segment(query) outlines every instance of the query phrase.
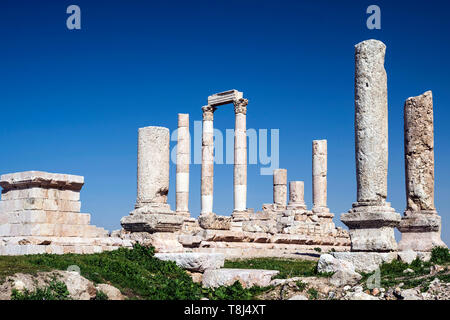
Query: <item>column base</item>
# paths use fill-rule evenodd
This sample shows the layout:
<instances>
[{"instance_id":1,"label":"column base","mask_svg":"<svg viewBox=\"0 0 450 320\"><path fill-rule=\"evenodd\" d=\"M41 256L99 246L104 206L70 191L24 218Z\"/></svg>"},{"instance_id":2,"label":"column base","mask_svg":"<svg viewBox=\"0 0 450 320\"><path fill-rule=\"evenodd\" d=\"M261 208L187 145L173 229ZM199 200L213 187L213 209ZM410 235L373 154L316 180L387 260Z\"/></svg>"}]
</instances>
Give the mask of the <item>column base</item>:
<instances>
[{"instance_id":1,"label":"column base","mask_svg":"<svg viewBox=\"0 0 450 320\"><path fill-rule=\"evenodd\" d=\"M190 212L188 211L176 211L175 214L178 215L189 218L190 216Z\"/></svg>"},{"instance_id":2,"label":"column base","mask_svg":"<svg viewBox=\"0 0 450 320\"><path fill-rule=\"evenodd\" d=\"M289 204L288 202L287 209L290 210L306 210L307 208L306 204L304 203L300 203L290 202Z\"/></svg>"},{"instance_id":3,"label":"column base","mask_svg":"<svg viewBox=\"0 0 450 320\"><path fill-rule=\"evenodd\" d=\"M328 207L313 207L312 210L313 213L329 213L330 211Z\"/></svg>"},{"instance_id":4,"label":"column base","mask_svg":"<svg viewBox=\"0 0 450 320\"><path fill-rule=\"evenodd\" d=\"M236 210L232 212L231 216L233 221L246 221L250 220L250 212L246 211L240 211Z\"/></svg>"},{"instance_id":5,"label":"column base","mask_svg":"<svg viewBox=\"0 0 450 320\"><path fill-rule=\"evenodd\" d=\"M431 252L434 247L447 247L445 243L441 239L441 217L434 211L422 211L417 213L415 212L406 211L398 227L399 231L403 234L398 246L400 251L406 251L410 250L418 252Z\"/></svg>"},{"instance_id":6,"label":"column base","mask_svg":"<svg viewBox=\"0 0 450 320\"><path fill-rule=\"evenodd\" d=\"M394 228L401 222L401 216L387 203L381 205L361 204L357 202L349 212L341 215L341 221L348 227L351 241L351 251L378 252L389 252L397 250L397 245L394 234Z\"/></svg>"}]
</instances>

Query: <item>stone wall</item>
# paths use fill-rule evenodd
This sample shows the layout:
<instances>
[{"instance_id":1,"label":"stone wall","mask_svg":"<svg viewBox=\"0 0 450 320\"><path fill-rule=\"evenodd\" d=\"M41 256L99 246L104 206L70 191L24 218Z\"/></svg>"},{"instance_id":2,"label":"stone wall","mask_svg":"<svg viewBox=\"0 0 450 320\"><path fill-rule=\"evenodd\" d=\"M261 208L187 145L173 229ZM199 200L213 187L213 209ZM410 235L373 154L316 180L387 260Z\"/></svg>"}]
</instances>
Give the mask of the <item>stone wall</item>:
<instances>
[{"instance_id":1,"label":"stone wall","mask_svg":"<svg viewBox=\"0 0 450 320\"><path fill-rule=\"evenodd\" d=\"M80 191L84 183L84 178L80 176L32 171L2 175L0 179L0 185L3 189L0 204L0 255L14 255L48 253L91 253L114 249L124 246L131 246L131 242L109 236L108 231L90 224L90 214L81 213Z\"/></svg>"}]
</instances>

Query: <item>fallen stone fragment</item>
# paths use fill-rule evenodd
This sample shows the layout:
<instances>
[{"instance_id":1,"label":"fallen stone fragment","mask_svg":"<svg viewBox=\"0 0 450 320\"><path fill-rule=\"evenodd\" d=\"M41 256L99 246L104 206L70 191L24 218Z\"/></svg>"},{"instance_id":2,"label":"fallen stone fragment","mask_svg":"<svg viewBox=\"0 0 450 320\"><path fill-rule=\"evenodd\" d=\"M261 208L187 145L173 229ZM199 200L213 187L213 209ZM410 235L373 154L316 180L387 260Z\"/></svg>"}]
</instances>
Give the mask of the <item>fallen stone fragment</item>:
<instances>
[{"instance_id":1,"label":"fallen stone fragment","mask_svg":"<svg viewBox=\"0 0 450 320\"><path fill-rule=\"evenodd\" d=\"M290 298L287 300L309 300L306 296L302 295L295 295Z\"/></svg>"},{"instance_id":2,"label":"fallen stone fragment","mask_svg":"<svg viewBox=\"0 0 450 320\"><path fill-rule=\"evenodd\" d=\"M235 283L235 281L239 281L244 288L249 288L255 286L265 287L270 285L271 278L280 272L276 270L242 269L225 269L210 270L206 270L203 275L202 283L204 287L211 288L215 288L221 286L226 286L231 285Z\"/></svg>"},{"instance_id":3,"label":"fallen stone fragment","mask_svg":"<svg viewBox=\"0 0 450 320\"><path fill-rule=\"evenodd\" d=\"M329 254L322 254L319 259L317 268L318 272L323 273L329 273L341 271L354 272L355 268L351 262L343 260L337 259L333 256Z\"/></svg>"},{"instance_id":4,"label":"fallen stone fragment","mask_svg":"<svg viewBox=\"0 0 450 320\"><path fill-rule=\"evenodd\" d=\"M223 267L225 259L225 255L221 253L198 253L190 252L188 253L159 253L155 254L156 258L166 261L173 261L180 267L187 270L195 272L203 272L209 269L218 269Z\"/></svg>"},{"instance_id":5,"label":"fallen stone fragment","mask_svg":"<svg viewBox=\"0 0 450 320\"><path fill-rule=\"evenodd\" d=\"M124 300L124 297L120 291L120 290L111 285L107 284L98 284L96 287L97 291L97 295L99 291L103 292L108 298L108 300Z\"/></svg>"}]
</instances>

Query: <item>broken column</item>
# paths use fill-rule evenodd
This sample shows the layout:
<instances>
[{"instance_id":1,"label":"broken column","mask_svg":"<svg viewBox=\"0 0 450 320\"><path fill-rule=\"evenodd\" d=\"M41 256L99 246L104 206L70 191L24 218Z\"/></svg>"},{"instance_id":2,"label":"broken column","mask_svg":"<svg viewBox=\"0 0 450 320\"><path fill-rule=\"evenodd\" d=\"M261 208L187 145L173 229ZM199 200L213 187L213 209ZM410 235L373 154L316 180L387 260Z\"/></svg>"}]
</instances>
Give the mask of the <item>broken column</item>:
<instances>
[{"instance_id":1,"label":"broken column","mask_svg":"<svg viewBox=\"0 0 450 320\"><path fill-rule=\"evenodd\" d=\"M209 105L202 107L203 115L202 144L202 154L201 177L201 215L209 214L213 214L213 184L214 162L214 133L213 120L215 107Z\"/></svg>"},{"instance_id":2,"label":"broken column","mask_svg":"<svg viewBox=\"0 0 450 320\"><path fill-rule=\"evenodd\" d=\"M167 198L169 186L170 147L169 143L170 139L169 129L162 127L151 127L140 128L138 132L138 158L137 181L137 198L135 208L129 215L122 218L121 223L122 227L127 231L132 232L171 232L179 230L183 221L183 216L174 214L167 202Z\"/></svg>"},{"instance_id":3,"label":"broken column","mask_svg":"<svg viewBox=\"0 0 450 320\"><path fill-rule=\"evenodd\" d=\"M190 145L189 122L189 114L178 114L178 126L177 149L176 179L176 212L177 214L189 217L190 215L188 206L189 198L189 176L190 154Z\"/></svg>"},{"instance_id":4,"label":"broken column","mask_svg":"<svg viewBox=\"0 0 450 320\"><path fill-rule=\"evenodd\" d=\"M304 201L304 182L302 181L290 181L289 184L289 199L288 208L291 209L306 209L306 205Z\"/></svg>"},{"instance_id":5,"label":"broken column","mask_svg":"<svg viewBox=\"0 0 450 320\"><path fill-rule=\"evenodd\" d=\"M284 208L286 207L287 197L287 170L285 169L275 169L273 172L273 197L274 207L277 208Z\"/></svg>"},{"instance_id":6,"label":"broken column","mask_svg":"<svg viewBox=\"0 0 450 320\"><path fill-rule=\"evenodd\" d=\"M367 40L355 45L355 148L357 187L357 201L349 211L341 216L342 222L348 226L351 239L351 251L382 252L396 251L397 245L394 236L394 229L400 221L400 215L386 202L387 192L388 142L387 76L384 67L384 60L386 47L380 40Z\"/></svg>"},{"instance_id":7,"label":"broken column","mask_svg":"<svg viewBox=\"0 0 450 320\"><path fill-rule=\"evenodd\" d=\"M312 169L313 191L313 206L312 211L315 213L319 213L329 212L329 208L327 206L327 140L314 140L312 146L313 155L312 162Z\"/></svg>"},{"instance_id":8,"label":"broken column","mask_svg":"<svg viewBox=\"0 0 450 320\"><path fill-rule=\"evenodd\" d=\"M234 147L234 207L233 214L246 212L247 208L246 204L247 192L247 145L246 122L246 115L248 100L242 98L234 102L235 112L235 124Z\"/></svg>"},{"instance_id":9,"label":"broken column","mask_svg":"<svg viewBox=\"0 0 450 320\"><path fill-rule=\"evenodd\" d=\"M159 204L163 205L167 203L167 196L169 188L169 175L170 155L169 140L170 142L169 129L162 127L145 127L138 130L138 157L137 180L137 195L136 208L140 208L148 204Z\"/></svg>"},{"instance_id":10,"label":"broken column","mask_svg":"<svg viewBox=\"0 0 450 320\"><path fill-rule=\"evenodd\" d=\"M398 228L402 233L402 238L399 244L399 250L405 251L410 250L422 252L430 252L434 246L446 246L440 237L441 231L441 218L437 213L434 202L434 147L433 104L432 92L428 91L419 96L408 98L405 103L404 108L404 131L406 196L407 200L405 213Z\"/></svg>"}]
</instances>

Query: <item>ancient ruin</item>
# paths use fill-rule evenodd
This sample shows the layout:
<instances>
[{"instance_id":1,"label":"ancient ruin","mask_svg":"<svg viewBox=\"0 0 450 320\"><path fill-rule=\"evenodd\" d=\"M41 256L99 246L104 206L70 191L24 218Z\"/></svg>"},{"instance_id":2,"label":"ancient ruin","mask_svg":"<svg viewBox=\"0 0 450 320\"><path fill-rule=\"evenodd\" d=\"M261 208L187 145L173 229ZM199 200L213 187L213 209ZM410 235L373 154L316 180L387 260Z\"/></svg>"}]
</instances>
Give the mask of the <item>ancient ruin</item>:
<instances>
[{"instance_id":1,"label":"ancient ruin","mask_svg":"<svg viewBox=\"0 0 450 320\"><path fill-rule=\"evenodd\" d=\"M437 213L434 202L434 137L433 114L433 100L431 90L419 96L408 98L405 103L404 108L405 174L406 196L407 200L406 209L399 227L403 237L399 243L399 250L406 251L411 250L421 252L430 252L433 247L440 246L445 246L440 237L441 231L441 218Z\"/></svg>"},{"instance_id":2,"label":"ancient ruin","mask_svg":"<svg viewBox=\"0 0 450 320\"><path fill-rule=\"evenodd\" d=\"M380 40L368 40L355 45L355 61L356 67L355 76L355 150L357 189L357 201L349 212L341 216L341 220L349 227L352 251L373 252L388 252L398 250L394 235L394 229L400 221L400 215L386 202L387 194L388 146L388 115L387 92L387 78L384 66L384 60L386 47Z\"/></svg>"},{"instance_id":3,"label":"ancient ruin","mask_svg":"<svg viewBox=\"0 0 450 320\"><path fill-rule=\"evenodd\" d=\"M120 221L122 229L108 234L105 230L89 225L90 215L80 213L79 193L84 182L83 177L32 171L1 175L2 198L0 202L0 254L60 253L71 252L87 253L113 249L121 246L130 247L135 241L154 246L161 258L178 260L180 264L195 265L193 261L215 259L217 265L223 264L224 257L290 256L317 251L333 251L331 259L349 260L357 270L372 271L382 262L394 259L404 251L429 252L434 246L445 246L440 237L441 219L434 206L433 104L431 91L407 100L405 104L405 160L407 207L403 218L387 203L388 144L388 124L387 77L384 64L386 46L378 40L367 40L355 45L355 147L357 199L350 210L341 216L342 222L349 227L349 231L334 227L333 215L327 205L327 140L313 140L312 145L312 184L313 206L309 211L304 200L305 182L296 180L288 181L288 169L280 168L273 170L273 203L263 203L260 212L247 208L247 136L246 121L248 101L240 91L231 90L211 95L202 109L201 211L197 219L192 216L189 207L189 192L191 145L189 127L189 114L178 114L178 135L176 161L176 207L173 211L168 203L170 160L170 136L168 128L152 126L138 129L137 172L137 196L133 210ZM227 104L233 104L235 113L234 149L233 210L230 216L216 215L213 208L214 160L214 111ZM403 233L398 248L394 235L396 226ZM189 258L185 253L193 253Z\"/></svg>"},{"instance_id":4,"label":"ancient ruin","mask_svg":"<svg viewBox=\"0 0 450 320\"><path fill-rule=\"evenodd\" d=\"M138 176L138 190L147 190L145 193L137 191L141 198L149 199L141 209L139 203L139 195L135 210L121 220L123 230L116 234L124 238L152 244L160 253L181 252L214 253L221 252L228 257L247 256L277 256L294 255L298 252L307 252L319 248L325 250L348 251L350 243L348 233L340 228L336 228L332 220L334 215L329 212L326 199L327 187L327 151L326 140L313 141L313 180L314 208L307 210L304 200L304 181L290 181L289 202L287 202L288 188L287 169L274 169L273 180L273 203L262 205L262 211L258 212L248 209L246 204L247 184L247 154L246 115L248 101L243 98L243 93L235 89L208 96L208 105L203 107L201 193L201 211L198 219L190 218L188 209L189 185L189 115L179 113L178 128L176 194L176 211L172 213L166 202L169 168L169 136L167 128L151 127L139 129ZM235 112L234 159L234 209L231 216L221 216L213 213L214 152L213 121L214 113L218 107L233 102ZM139 186L141 184L150 184L147 189ZM145 157L144 152L151 156ZM139 178L143 174L146 178Z\"/></svg>"},{"instance_id":5,"label":"ancient ruin","mask_svg":"<svg viewBox=\"0 0 450 320\"><path fill-rule=\"evenodd\" d=\"M59 254L68 253L92 253L116 249L122 246L131 247L132 242L115 237L110 237L107 231L90 224L90 214L81 213L80 191L84 183L84 178L80 176L33 171L28 171L2 175L0 179L0 185L3 189L0 204L0 255L15 255L49 253Z\"/></svg>"}]
</instances>

